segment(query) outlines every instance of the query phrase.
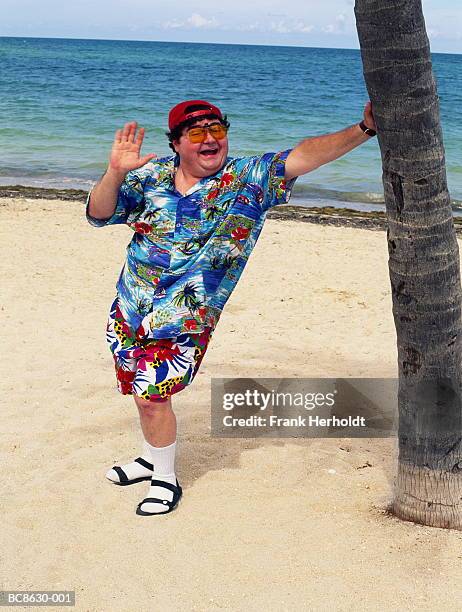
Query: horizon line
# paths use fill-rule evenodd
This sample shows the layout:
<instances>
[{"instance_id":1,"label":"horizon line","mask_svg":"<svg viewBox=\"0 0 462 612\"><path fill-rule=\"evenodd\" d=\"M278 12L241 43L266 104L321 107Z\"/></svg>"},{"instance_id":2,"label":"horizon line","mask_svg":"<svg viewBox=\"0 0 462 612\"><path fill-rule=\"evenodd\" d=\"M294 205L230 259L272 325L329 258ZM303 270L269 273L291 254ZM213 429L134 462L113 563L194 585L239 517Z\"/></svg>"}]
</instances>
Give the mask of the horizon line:
<instances>
[{"instance_id":1,"label":"horizon line","mask_svg":"<svg viewBox=\"0 0 462 612\"><path fill-rule=\"evenodd\" d=\"M90 38L58 36L50 36L0 35L0 39L10 38L10 39L55 40L68 40L91 41L122 42L160 43L169 44L190 44L205 45L209 44L214 45L245 46L279 47L286 48L300 48L345 50L361 51L361 47L326 47L303 45L272 44L258 43L242 43L220 42L188 41L147 40L139 39L109 38ZM462 52L446 51L432 51L430 43L430 53L435 54L462 55Z\"/></svg>"}]
</instances>

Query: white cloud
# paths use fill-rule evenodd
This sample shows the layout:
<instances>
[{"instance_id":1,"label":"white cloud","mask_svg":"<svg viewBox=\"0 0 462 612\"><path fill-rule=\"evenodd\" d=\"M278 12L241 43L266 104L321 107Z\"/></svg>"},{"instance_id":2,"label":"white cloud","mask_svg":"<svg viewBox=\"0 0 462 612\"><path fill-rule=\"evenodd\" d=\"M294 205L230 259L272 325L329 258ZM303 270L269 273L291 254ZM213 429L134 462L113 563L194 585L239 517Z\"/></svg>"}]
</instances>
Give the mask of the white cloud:
<instances>
[{"instance_id":1,"label":"white cloud","mask_svg":"<svg viewBox=\"0 0 462 612\"><path fill-rule=\"evenodd\" d=\"M342 33L346 31L346 15L343 13L341 13L335 17L335 23L326 26L322 28L322 31L329 34L337 34Z\"/></svg>"},{"instance_id":2,"label":"white cloud","mask_svg":"<svg viewBox=\"0 0 462 612\"><path fill-rule=\"evenodd\" d=\"M184 27L184 22L176 20L171 20L173 21L168 21L164 23L163 23L162 27L165 29L175 29Z\"/></svg>"},{"instance_id":3,"label":"white cloud","mask_svg":"<svg viewBox=\"0 0 462 612\"><path fill-rule=\"evenodd\" d=\"M203 28L216 27L218 24L217 20L213 17L210 20L196 13L194 13L186 20L188 24L195 28Z\"/></svg>"},{"instance_id":4,"label":"white cloud","mask_svg":"<svg viewBox=\"0 0 462 612\"><path fill-rule=\"evenodd\" d=\"M307 33L313 31L314 27L315 26L309 25L307 25L302 22L298 22L294 27L294 31L299 32Z\"/></svg>"},{"instance_id":5,"label":"white cloud","mask_svg":"<svg viewBox=\"0 0 462 612\"><path fill-rule=\"evenodd\" d=\"M263 31L264 29L262 26L259 22L254 22L256 23L251 23L241 24L236 27L237 30L244 32Z\"/></svg>"},{"instance_id":6,"label":"white cloud","mask_svg":"<svg viewBox=\"0 0 462 612\"><path fill-rule=\"evenodd\" d=\"M286 33L290 32L290 31L284 21L281 21L277 22L271 22L269 26L269 30L272 31L280 33Z\"/></svg>"},{"instance_id":7,"label":"white cloud","mask_svg":"<svg viewBox=\"0 0 462 612\"><path fill-rule=\"evenodd\" d=\"M274 32L279 34L300 33L305 34L313 31L314 26L306 24L304 21L296 20L279 19L278 21L264 22L257 21L237 24L233 27L229 25L222 25L215 17L207 18L199 14L195 13L184 20L175 19L163 23L162 27L165 29L175 29L182 30L199 29L203 30L210 29L215 29L224 31L257 32L263 33Z\"/></svg>"},{"instance_id":8,"label":"white cloud","mask_svg":"<svg viewBox=\"0 0 462 612\"><path fill-rule=\"evenodd\" d=\"M284 34L296 32L305 33L311 32L314 28L314 26L305 24L305 23L300 21L296 22L288 22L284 20L281 20L277 22L271 22L269 26L269 30L275 32Z\"/></svg>"},{"instance_id":9,"label":"white cloud","mask_svg":"<svg viewBox=\"0 0 462 612\"><path fill-rule=\"evenodd\" d=\"M192 28L199 29L207 29L217 27L219 26L219 22L213 17L209 19L197 13L194 13L184 21L174 20L164 22L162 27L165 29L188 29Z\"/></svg>"}]
</instances>

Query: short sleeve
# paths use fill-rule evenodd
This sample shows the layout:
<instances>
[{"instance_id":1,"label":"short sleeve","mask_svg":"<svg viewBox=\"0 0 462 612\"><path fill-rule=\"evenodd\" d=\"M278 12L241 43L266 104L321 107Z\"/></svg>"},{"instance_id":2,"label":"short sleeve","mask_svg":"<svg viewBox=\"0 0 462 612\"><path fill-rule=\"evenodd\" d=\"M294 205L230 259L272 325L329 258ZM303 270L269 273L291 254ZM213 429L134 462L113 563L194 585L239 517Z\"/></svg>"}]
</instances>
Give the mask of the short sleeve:
<instances>
[{"instance_id":1,"label":"short sleeve","mask_svg":"<svg viewBox=\"0 0 462 612\"><path fill-rule=\"evenodd\" d=\"M114 212L111 217L104 219L93 218L89 213L89 205L91 192L88 194L86 202L86 217L89 223L97 227L102 227L108 225L133 223L142 211L144 206L144 187L145 177L135 170L128 173L119 190L117 202Z\"/></svg>"},{"instance_id":2,"label":"short sleeve","mask_svg":"<svg viewBox=\"0 0 462 612\"><path fill-rule=\"evenodd\" d=\"M277 153L267 153L260 157L254 158L254 164L248 177L248 181L258 184L263 190L264 194L264 198L261 204L263 210L265 211L274 206L287 203L290 199L293 186L297 177L295 177L287 181L285 179L285 166L287 158L291 151L291 148L285 151Z\"/></svg>"}]
</instances>

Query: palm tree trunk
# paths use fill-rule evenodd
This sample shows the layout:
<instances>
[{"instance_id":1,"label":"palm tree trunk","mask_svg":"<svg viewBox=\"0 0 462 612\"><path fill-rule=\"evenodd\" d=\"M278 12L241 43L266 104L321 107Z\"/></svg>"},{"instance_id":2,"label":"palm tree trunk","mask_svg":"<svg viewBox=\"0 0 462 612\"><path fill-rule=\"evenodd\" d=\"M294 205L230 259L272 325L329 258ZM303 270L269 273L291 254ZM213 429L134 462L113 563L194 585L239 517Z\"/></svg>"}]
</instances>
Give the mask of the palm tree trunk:
<instances>
[{"instance_id":1,"label":"palm tree trunk","mask_svg":"<svg viewBox=\"0 0 462 612\"><path fill-rule=\"evenodd\" d=\"M420 0L356 0L355 12L365 78L377 127L383 168L383 183L388 222L389 267L398 350L399 390L399 455L398 474L392 510L399 518L438 527L462 529L462 412L461 405L462 373L461 292L459 254L446 180L445 159L439 113L439 102L432 68L429 44Z\"/></svg>"}]
</instances>

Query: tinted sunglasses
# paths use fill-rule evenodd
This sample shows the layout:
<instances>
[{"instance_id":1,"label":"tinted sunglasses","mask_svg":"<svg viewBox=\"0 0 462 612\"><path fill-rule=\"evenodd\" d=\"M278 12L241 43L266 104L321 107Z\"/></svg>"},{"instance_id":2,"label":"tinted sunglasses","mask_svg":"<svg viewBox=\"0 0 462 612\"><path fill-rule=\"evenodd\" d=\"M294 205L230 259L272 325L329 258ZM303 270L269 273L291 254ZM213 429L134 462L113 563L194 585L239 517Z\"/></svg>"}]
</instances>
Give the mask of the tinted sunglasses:
<instances>
[{"instance_id":1,"label":"tinted sunglasses","mask_svg":"<svg viewBox=\"0 0 462 612\"><path fill-rule=\"evenodd\" d=\"M219 140L224 138L227 134L228 129L220 123L215 123L197 127L193 127L187 131L187 135L191 143L201 143L205 141L207 137L207 132L209 132L214 139Z\"/></svg>"}]
</instances>

